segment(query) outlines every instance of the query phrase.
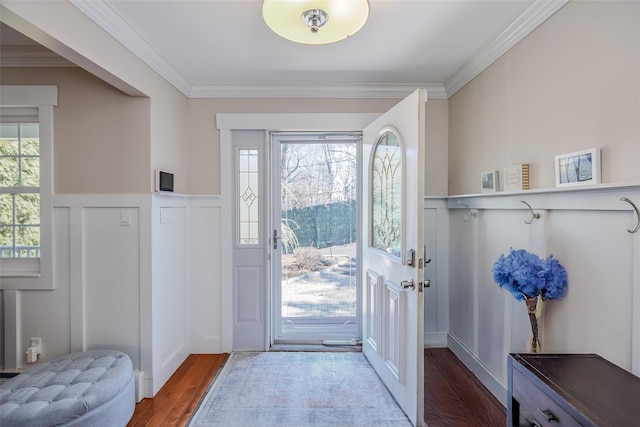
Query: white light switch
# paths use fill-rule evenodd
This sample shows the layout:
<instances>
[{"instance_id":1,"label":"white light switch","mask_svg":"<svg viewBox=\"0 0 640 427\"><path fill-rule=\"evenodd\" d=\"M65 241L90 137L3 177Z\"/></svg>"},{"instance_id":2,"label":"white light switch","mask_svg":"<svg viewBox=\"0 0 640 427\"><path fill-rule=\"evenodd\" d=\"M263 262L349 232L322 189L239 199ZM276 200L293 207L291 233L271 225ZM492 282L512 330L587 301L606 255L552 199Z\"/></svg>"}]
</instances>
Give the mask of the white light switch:
<instances>
[{"instance_id":1,"label":"white light switch","mask_svg":"<svg viewBox=\"0 0 640 427\"><path fill-rule=\"evenodd\" d=\"M130 226L131 224L131 218L130 211L127 209L121 209L120 212L120 225L123 226Z\"/></svg>"},{"instance_id":2,"label":"white light switch","mask_svg":"<svg viewBox=\"0 0 640 427\"><path fill-rule=\"evenodd\" d=\"M160 208L160 222L163 223L171 223L173 219L173 216L171 208Z\"/></svg>"}]
</instances>

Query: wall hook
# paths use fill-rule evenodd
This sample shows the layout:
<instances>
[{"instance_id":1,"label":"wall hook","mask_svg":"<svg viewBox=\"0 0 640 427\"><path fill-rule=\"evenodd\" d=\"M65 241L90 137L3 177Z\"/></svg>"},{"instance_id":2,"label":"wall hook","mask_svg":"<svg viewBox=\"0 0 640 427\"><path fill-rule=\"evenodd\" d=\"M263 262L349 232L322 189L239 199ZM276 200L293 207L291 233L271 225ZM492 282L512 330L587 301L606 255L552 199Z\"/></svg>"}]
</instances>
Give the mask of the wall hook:
<instances>
[{"instance_id":1,"label":"wall hook","mask_svg":"<svg viewBox=\"0 0 640 427\"><path fill-rule=\"evenodd\" d=\"M628 232L633 234L634 233L638 232L639 229L640 231L640 211L638 207L629 199L625 197L620 198L620 200L628 203L632 206L635 211L637 222L636 227L633 229L627 229Z\"/></svg>"},{"instance_id":2,"label":"wall hook","mask_svg":"<svg viewBox=\"0 0 640 427\"><path fill-rule=\"evenodd\" d=\"M534 212L532 208L528 203L523 200L520 201L525 204L529 209L531 212L531 218L529 221L525 220L524 222L527 224L532 224L532 223L534 219L538 219L540 218L540 214L538 212Z\"/></svg>"},{"instance_id":3,"label":"wall hook","mask_svg":"<svg viewBox=\"0 0 640 427\"><path fill-rule=\"evenodd\" d=\"M463 202L459 201L457 203L467 208L468 210L468 214L462 219L466 222L468 222L471 218L472 217L476 217L477 213L472 211L470 207L470 206Z\"/></svg>"}]
</instances>

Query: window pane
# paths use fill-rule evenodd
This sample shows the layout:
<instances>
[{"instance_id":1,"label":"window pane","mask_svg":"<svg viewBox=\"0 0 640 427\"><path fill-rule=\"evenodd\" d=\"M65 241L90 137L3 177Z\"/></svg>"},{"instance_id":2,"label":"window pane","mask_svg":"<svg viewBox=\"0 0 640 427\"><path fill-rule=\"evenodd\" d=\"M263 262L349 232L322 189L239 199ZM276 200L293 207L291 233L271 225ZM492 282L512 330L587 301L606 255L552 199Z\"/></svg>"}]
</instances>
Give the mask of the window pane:
<instances>
[{"instance_id":1,"label":"window pane","mask_svg":"<svg viewBox=\"0 0 640 427\"><path fill-rule=\"evenodd\" d=\"M19 152L19 146L17 138L8 138L0 137L0 156L17 156Z\"/></svg>"},{"instance_id":2,"label":"window pane","mask_svg":"<svg viewBox=\"0 0 640 427\"><path fill-rule=\"evenodd\" d=\"M371 237L373 246L396 256L400 256L402 232L401 224L402 212L402 154L398 138L395 133L388 131L379 138L376 146L373 159L372 182L372 224Z\"/></svg>"},{"instance_id":3,"label":"window pane","mask_svg":"<svg viewBox=\"0 0 640 427\"><path fill-rule=\"evenodd\" d=\"M32 139L34 138L24 139L24 137L21 141L21 155L26 156L39 156L39 139Z\"/></svg>"},{"instance_id":4,"label":"window pane","mask_svg":"<svg viewBox=\"0 0 640 427\"><path fill-rule=\"evenodd\" d=\"M20 194L16 196L16 214L15 223L22 225L39 225L40 221L40 211L39 194Z\"/></svg>"},{"instance_id":5,"label":"window pane","mask_svg":"<svg viewBox=\"0 0 640 427\"><path fill-rule=\"evenodd\" d=\"M237 178L238 186L238 236L240 244L248 244L255 245L259 244L259 185L258 178L259 170L258 166L259 162L259 153L257 149L239 149L237 162L238 174Z\"/></svg>"},{"instance_id":6,"label":"window pane","mask_svg":"<svg viewBox=\"0 0 640 427\"><path fill-rule=\"evenodd\" d=\"M20 126L20 136L23 140L35 140L37 144L39 136L39 123L21 123Z\"/></svg>"},{"instance_id":7,"label":"window pane","mask_svg":"<svg viewBox=\"0 0 640 427\"><path fill-rule=\"evenodd\" d=\"M0 157L0 187L14 187L18 186L19 181L18 166L18 157Z\"/></svg>"},{"instance_id":8,"label":"window pane","mask_svg":"<svg viewBox=\"0 0 640 427\"><path fill-rule=\"evenodd\" d=\"M16 140L16 145L19 134L19 125L14 123L4 123L0 125L0 140L11 139ZM17 145L16 146L17 151Z\"/></svg>"},{"instance_id":9,"label":"window pane","mask_svg":"<svg viewBox=\"0 0 640 427\"><path fill-rule=\"evenodd\" d=\"M5 227L0 227L0 247L4 248L5 247L12 247L13 245L13 227L9 227L3 226Z\"/></svg>"},{"instance_id":10,"label":"window pane","mask_svg":"<svg viewBox=\"0 0 640 427\"><path fill-rule=\"evenodd\" d=\"M40 233L40 198L39 194L40 180L40 156L39 123L2 123L0 127L0 187L5 187L5 193L0 195L0 226L1 230L0 257L8 258L39 257ZM15 187L33 187L36 193L6 193Z\"/></svg>"},{"instance_id":11,"label":"window pane","mask_svg":"<svg viewBox=\"0 0 640 427\"><path fill-rule=\"evenodd\" d=\"M39 249L40 243L40 228L37 226L17 226L16 229L16 247L20 252L21 257L25 256L29 256L30 252L26 252Z\"/></svg>"},{"instance_id":12,"label":"window pane","mask_svg":"<svg viewBox=\"0 0 640 427\"><path fill-rule=\"evenodd\" d=\"M39 175L40 171L40 162L39 157L22 157L21 172L22 186L33 187L39 187L40 183Z\"/></svg>"},{"instance_id":13,"label":"window pane","mask_svg":"<svg viewBox=\"0 0 640 427\"><path fill-rule=\"evenodd\" d=\"M0 226L5 225L9 225L13 224L13 194L0 194Z\"/></svg>"}]
</instances>

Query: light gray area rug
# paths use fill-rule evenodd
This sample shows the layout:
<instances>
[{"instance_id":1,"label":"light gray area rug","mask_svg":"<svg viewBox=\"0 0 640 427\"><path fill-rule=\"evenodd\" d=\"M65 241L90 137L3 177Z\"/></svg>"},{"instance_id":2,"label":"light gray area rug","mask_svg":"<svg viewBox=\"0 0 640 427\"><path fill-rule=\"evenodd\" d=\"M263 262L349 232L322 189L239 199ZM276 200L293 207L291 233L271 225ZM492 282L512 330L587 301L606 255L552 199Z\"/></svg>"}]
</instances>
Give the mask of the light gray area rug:
<instances>
[{"instance_id":1,"label":"light gray area rug","mask_svg":"<svg viewBox=\"0 0 640 427\"><path fill-rule=\"evenodd\" d=\"M398 427L412 425L361 353L301 352L266 352L256 353L242 352L232 354L206 394L188 426L223 426L227 427L246 426L274 427L291 426L391 426Z\"/></svg>"}]
</instances>

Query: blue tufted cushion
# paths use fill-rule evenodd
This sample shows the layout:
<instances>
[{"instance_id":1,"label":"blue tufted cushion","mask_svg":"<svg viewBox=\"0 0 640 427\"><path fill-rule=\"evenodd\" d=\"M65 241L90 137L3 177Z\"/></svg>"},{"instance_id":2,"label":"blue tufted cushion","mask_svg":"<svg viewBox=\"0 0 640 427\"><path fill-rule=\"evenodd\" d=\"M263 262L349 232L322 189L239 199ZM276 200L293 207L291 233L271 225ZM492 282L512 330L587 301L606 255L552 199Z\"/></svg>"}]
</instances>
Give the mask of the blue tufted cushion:
<instances>
[{"instance_id":1,"label":"blue tufted cushion","mask_svg":"<svg viewBox=\"0 0 640 427\"><path fill-rule=\"evenodd\" d=\"M94 412L99 415L123 413L119 421L103 416L100 425L109 425L106 420L125 424L132 414L135 404L132 362L125 353L115 350L93 350L85 352L72 353L32 367L0 386L0 426L51 426L68 424L74 422L73 425L97 425L90 415ZM111 404L119 407L108 408ZM85 419L86 423L78 422Z\"/></svg>"}]
</instances>

